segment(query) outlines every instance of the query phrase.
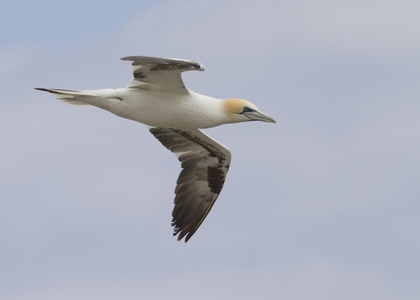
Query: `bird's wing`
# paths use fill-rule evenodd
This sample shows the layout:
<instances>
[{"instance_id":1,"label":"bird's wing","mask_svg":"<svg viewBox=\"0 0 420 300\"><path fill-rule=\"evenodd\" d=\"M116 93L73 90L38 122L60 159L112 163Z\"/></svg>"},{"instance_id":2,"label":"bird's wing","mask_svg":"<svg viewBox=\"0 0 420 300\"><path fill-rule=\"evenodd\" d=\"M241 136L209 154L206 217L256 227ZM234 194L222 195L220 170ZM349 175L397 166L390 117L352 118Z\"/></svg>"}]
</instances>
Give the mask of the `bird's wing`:
<instances>
[{"instance_id":1,"label":"bird's wing","mask_svg":"<svg viewBox=\"0 0 420 300\"><path fill-rule=\"evenodd\" d=\"M152 89L172 92L183 93L188 92L181 77L181 73L185 71L196 70L204 71L205 67L201 64L193 61L177 59L159 58L143 56L130 56L120 59L126 61L132 61L134 79L127 85L128 88L141 89Z\"/></svg>"},{"instance_id":2,"label":"bird's wing","mask_svg":"<svg viewBox=\"0 0 420 300\"><path fill-rule=\"evenodd\" d=\"M165 128L150 127L150 132L167 148L176 155L181 163L182 169L178 179L175 194L172 225L174 228L174 236L178 234L178 242L185 236L186 243L196 231L204 220L221 192L231 160L231 153L229 149L211 138L198 129L187 131Z\"/></svg>"}]
</instances>

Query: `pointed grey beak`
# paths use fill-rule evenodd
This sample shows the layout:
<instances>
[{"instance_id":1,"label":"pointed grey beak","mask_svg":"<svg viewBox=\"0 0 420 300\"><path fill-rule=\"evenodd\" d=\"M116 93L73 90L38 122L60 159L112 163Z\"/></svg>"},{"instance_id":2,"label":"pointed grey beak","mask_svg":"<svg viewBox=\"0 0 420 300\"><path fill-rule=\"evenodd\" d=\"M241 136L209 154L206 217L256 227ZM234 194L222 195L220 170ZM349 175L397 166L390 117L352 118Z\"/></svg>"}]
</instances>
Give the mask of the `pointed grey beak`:
<instances>
[{"instance_id":1,"label":"pointed grey beak","mask_svg":"<svg viewBox=\"0 0 420 300\"><path fill-rule=\"evenodd\" d=\"M244 113L250 120L256 121L260 121L272 123L276 123L276 121L274 119L267 115L261 112L254 110L256 111L252 111Z\"/></svg>"}]
</instances>

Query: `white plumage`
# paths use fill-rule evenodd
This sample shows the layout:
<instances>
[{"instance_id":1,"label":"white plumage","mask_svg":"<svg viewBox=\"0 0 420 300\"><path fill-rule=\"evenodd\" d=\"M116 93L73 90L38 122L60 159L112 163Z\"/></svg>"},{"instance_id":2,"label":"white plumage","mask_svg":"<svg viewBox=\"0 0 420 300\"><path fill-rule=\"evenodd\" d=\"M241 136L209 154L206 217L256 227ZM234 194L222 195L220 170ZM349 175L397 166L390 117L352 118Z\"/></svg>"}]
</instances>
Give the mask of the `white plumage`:
<instances>
[{"instance_id":1,"label":"white plumage","mask_svg":"<svg viewBox=\"0 0 420 300\"><path fill-rule=\"evenodd\" d=\"M196 62L185 60L160 58L140 56L121 58L126 61L132 61L134 79L124 88L78 91L38 88L36 89L49 92L55 97L70 104L79 105L92 105L109 111L121 117L133 120L148 125L150 131L162 144L176 155L181 163L182 169L176 185L172 225L174 225L174 235L178 234L178 240L185 238L186 243L196 231L206 217L220 193L222 189L231 160L231 154L229 149L203 133L200 129L212 127L224 124L258 120L275 123L274 119L258 111L257 107L249 101L238 99L218 99L193 92L186 88L182 80L181 73L190 70L204 70L204 66Z\"/></svg>"}]
</instances>

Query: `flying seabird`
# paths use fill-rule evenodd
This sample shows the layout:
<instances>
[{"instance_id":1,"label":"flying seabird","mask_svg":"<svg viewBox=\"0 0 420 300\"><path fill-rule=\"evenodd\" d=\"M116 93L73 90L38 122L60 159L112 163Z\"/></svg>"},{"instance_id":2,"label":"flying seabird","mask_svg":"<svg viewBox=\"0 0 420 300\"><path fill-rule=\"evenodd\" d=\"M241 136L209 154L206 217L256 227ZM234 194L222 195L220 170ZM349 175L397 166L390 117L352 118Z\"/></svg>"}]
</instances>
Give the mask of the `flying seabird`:
<instances>
[{"instance_id":1,"label":"flying seabird","mask_svg":"<svg viewBox=\"0 0 420 300\"><path fill-rule=\"evenodd\" d=\"M214 140L200 130L225 124L252 121L261 121L275 123L274 119L258 110L256 106L250 102L242 99L219 99L199 94L186 88L181 76L181 72L193 70L204 71L204 66L200 63L188 60L161 58L142 56L131 56L122 58L123 61L131 61L134 77L125 88L75 91L58 89L36 88L38 90L49 92L58 99L70 104L79 105L94 105L124 118L133 120L147 125L151 133L168 149L176 155L182 166L175 190L174 208L172 214L172 226L174 226L174 236L178 235L178 241L185 237L185 243L189 240L203 222L221 192L231 160L231 152L227 147Z\"/></svg>"}]
</instances>

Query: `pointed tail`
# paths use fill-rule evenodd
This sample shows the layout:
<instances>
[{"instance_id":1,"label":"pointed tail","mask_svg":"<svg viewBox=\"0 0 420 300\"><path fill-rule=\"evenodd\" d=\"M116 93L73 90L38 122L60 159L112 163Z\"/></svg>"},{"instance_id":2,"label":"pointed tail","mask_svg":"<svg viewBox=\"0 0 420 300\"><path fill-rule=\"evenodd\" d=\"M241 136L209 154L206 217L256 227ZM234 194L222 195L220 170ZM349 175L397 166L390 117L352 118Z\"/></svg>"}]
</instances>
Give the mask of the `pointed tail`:
<instances>
[{"instance_id":1,"label":"pointed tail","mask_svg":"<svg viewBox=\"0 0 420 300\"><path fill-rule=\"evenodd\" d=\"M58 99L66 103L74 105L88 105L90 104L84 102L77 98L77 96L82 96L87 95L78 91L67 90L57 89L37 88L34 89L38 90L48 92Z\"/></svg>"}]
</instances>

